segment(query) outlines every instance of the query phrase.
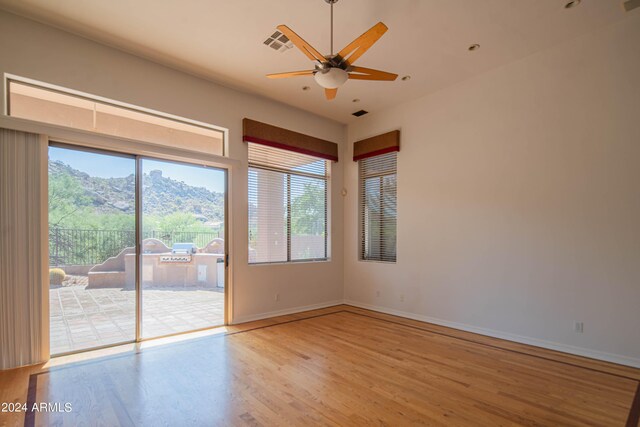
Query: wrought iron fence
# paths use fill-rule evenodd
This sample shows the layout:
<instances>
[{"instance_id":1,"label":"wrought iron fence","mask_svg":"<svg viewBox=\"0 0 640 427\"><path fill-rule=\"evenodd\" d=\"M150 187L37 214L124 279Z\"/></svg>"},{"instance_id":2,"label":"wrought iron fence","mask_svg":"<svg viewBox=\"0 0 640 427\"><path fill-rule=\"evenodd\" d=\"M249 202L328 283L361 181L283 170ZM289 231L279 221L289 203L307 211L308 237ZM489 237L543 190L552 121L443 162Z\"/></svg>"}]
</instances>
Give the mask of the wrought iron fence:
<instances>
[{"instance_id":1,"label":"wrought iron fence","mask_svg":"<svg viewBox=\"0 0 640 427\"><path fill-rule=\"evenodd\" d=\"M108 258L116 255L124 249L135 246L135 230L99 230L79 229L49 228L49 261L51 266L70 265L89 265L102 263ZM154 238L160 240L169 247L176 243L193 243L200 248L205 247L212 239L221 237L221 231L204 232L200 231L173 231L169 232L157 230L151 230L142 232L143 239Z\"/></svg>"}]
</instances>

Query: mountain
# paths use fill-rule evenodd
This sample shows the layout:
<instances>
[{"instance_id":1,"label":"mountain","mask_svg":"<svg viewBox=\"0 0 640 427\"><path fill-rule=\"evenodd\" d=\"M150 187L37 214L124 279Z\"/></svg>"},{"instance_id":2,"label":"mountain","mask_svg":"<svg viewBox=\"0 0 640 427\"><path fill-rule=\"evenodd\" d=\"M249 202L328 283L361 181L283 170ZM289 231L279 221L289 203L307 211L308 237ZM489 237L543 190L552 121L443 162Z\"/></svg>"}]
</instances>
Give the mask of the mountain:
<instances>
[{"instance_id":1,"label":"mountain","mask_svg":"<svg viewBox=\"0 0 640 427\"><path fill-rule=\"evenodd\" d=\"M163 176L161 171L154 170L147 174L143 174L143 214L149 214L163 216L178 212L185 212L192 213L200 220L204 222L218 222L223 220L224 211L224 194L211 191L203 187L197 187ZM99 213L122 213L133 214L135 210L135 178L133 174L126 177L112 178L93 177L60 161L49 161L49 173L50 179L57 179L67 176L80 184L89 203Z\"/></svg>"}]
</instances>

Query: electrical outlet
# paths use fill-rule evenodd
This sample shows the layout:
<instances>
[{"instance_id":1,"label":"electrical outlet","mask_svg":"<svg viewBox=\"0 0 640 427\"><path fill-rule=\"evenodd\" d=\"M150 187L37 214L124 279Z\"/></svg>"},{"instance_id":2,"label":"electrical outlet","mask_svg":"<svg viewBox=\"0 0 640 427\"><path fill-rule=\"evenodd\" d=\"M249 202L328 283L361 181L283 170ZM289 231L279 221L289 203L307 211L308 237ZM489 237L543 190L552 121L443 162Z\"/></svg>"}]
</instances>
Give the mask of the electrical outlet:
<instances>
[{"instance_id":1,"label":"electrical outlet","mask_svg":"<svg viewBox=\"0 0 640 427\"><path fill-rule=\"evenodd\" d=\"M278 293L276 293L274 297L275 301L280 301L280 294Z\"/></svg>"},{"instance_id":2,"label":"electrical outlet","mask_svg":"<svg viewBox=\"0 0 640 427\"><path fill-rule=\"evenodd\" d=\"M583 322L574 321L574 332L579 333L583 333L584 331L584 326Z\"/></svg>"},{"instance_id":3,"label":"electrical outlet","mask_svg":"<svg viewBox=\"0 0 640 427\"><path fill-rule=\"evenodd\" d=\"M376 291L376 297L380 297L380 291Z\"/></svg>"},{"instance_id":4,"label":"electrical outlet","mask_svg":"<svg viewBox=\"0 0 640 427\"><path fill-rule=\"evenodd\" d=\"M403 302L404 302L404 295L402 295L404 294L400 295L400 301Z\"/></svg>"}]
</instances>

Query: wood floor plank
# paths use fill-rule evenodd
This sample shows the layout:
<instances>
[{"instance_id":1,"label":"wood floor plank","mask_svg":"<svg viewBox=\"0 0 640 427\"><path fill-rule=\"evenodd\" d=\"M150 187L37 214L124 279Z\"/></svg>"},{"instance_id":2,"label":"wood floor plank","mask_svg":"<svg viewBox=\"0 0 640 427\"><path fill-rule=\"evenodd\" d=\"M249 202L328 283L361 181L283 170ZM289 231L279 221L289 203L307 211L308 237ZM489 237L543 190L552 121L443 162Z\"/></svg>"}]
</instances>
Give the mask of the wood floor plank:
<instances>
[{"instance_id":1,"label":"wood floor plank","mask_svg":"<svg viewBox=\"0 0 640 427\"><path fill-rule=\"evenodd\" d=\"M0 425L241 425L248 426L297 425L351 426L356 425L517 425L624 426L640 408L639 370L445 328L348 306L336 307L227 327L227 334L206 337L54 367L36 366L0 372L0 398L4 401L19 401L72 403L72 413L34 413L25 418L23 414L0 414ZM29 381L36 386L29 397Z\"/></svg>"}]
</instances>

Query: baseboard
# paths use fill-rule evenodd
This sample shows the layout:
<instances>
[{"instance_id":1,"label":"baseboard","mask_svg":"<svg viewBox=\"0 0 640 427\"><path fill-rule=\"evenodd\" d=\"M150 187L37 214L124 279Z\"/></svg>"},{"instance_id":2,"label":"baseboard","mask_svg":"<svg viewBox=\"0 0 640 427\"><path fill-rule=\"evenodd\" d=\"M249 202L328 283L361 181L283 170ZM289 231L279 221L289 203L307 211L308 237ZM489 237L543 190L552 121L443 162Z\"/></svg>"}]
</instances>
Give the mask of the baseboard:
<instances>
[{"instance_id":1,"label":"baseboard","mask_svg":"<svg viewBox=\"0 0 640 427\"><path fill-rule=\"evenodd\" d=\"M636 368L640 368L640 359L583 348L545 340L503 332L499 331L445 320L403 311L358 302L350 300L345 300L344 304L392 315L430 323L455 329L501 339L548 349L585 357Z\"/></svg>"},{"instance_id":2,"label":"baseboard","mask_svg":"<svg viewBox=\"0 0 640 427\"><path fill-rule=\"evenodd\" d=\"M269 318L302 312L331 307L343 304L343 300L336 300L322 303L304 306L300 306L281 310L261 313L255 315L243 316L236 316L230 324L237 324Z\"/></svg>"}]
</instances>

